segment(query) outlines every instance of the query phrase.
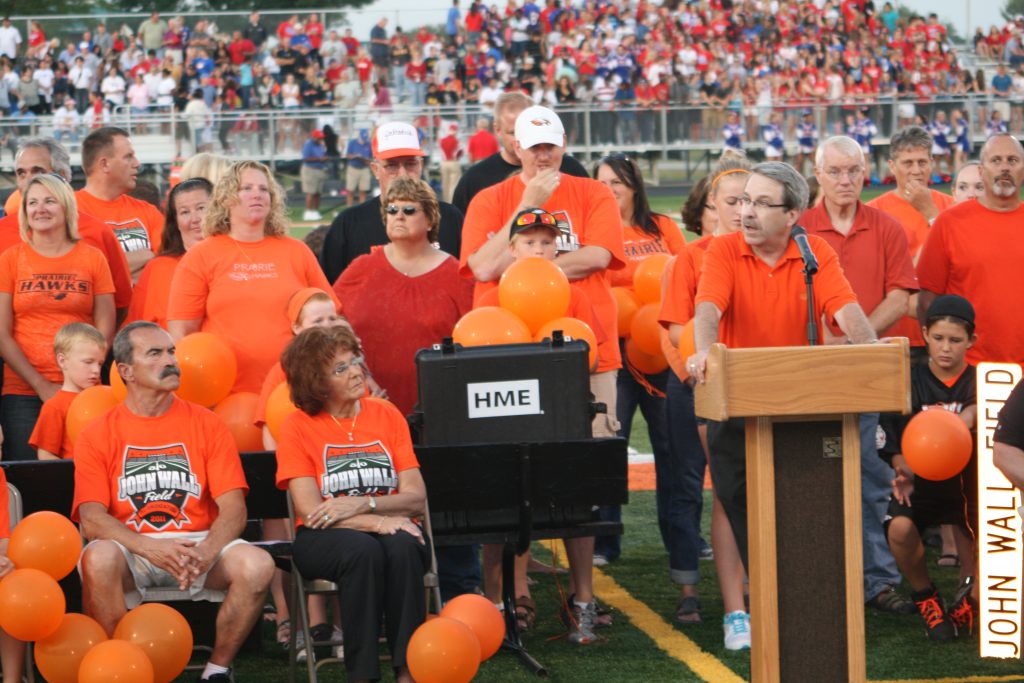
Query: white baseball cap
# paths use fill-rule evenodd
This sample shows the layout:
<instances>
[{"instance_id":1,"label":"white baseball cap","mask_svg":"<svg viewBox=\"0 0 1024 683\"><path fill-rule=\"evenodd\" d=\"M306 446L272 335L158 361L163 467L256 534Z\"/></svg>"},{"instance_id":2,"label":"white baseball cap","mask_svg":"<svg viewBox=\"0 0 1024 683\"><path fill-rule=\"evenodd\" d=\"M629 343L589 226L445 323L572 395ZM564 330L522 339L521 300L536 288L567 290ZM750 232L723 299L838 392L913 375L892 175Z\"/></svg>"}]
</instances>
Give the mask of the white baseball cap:
<instances>
[{"instance_id":1,"label":"white baseball cap","mask_svg":"<svg viewBox=\"0 0 1024 683\"><path fill-rule=\"evenodd\" d=\"M410 124L399 122L387 122L377 128L373 136L371 144L373 156L378 159L388 159L406 156L426 156L420 145L418 130Z\"/></svg>"},{"instance_id":2,"label":"white baseball cap","mask_svg":"<svg viewBox=\"0 0 1024 683\"><path fill-rule=\"evenodd\" d=\"M515 138L523 148L529 148L539 144L551 144L563 148L565 131L562 123L557 114L548 108L540 106L531 106L520 113L516 120L515 127Z\"/></svg>"}]
</instances>

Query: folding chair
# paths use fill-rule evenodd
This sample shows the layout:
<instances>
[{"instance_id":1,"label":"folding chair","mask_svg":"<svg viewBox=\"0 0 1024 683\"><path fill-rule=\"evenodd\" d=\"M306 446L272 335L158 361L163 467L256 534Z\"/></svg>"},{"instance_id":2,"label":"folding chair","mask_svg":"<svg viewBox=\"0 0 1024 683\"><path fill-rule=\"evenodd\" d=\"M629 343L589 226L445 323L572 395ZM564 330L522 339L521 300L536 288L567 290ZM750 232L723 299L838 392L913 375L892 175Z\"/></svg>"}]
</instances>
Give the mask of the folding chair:
<instances>
[{"instance_id":1,"label":"folding chair","mask_svg":"<svg viewBox=\"0 0 1024 683\"><path fill-rule=\"evenodd\" d=\"M306 659L308 678L309 683L318 683L318 672L321 666L343 662L343 658L331 657L316 660L314 652L317 646L338 645L329 641L313 641L309 621L307 596L312 595L326 595L337 594L339 587L335 582L323 579L306 579L301 574L292 559L292 576L293 592L292 611L299 613L298 621L302 631L307 654ZM424 575L424 583L426 607L429 614L432 596L435 609L438 613L442 605L436 559L432 542L430 548L430 561L428 570ZM289 641L289 681L294 682L298 650L296 646L296 629L293 627ZM432 538L429 511L429 501L424 499L424 528L429 538ZM287 499L290 529L295 529L295 517L292 499L289 492ZM390 658L385 655L383 659Z\"/></svg>"},{"instance_id":2,"label":"folding chair","mask_svg":"<svg viewBox=\"0 0 1024 683\"><path fill-rule=\"evenodd\" d=\"M8 481L8 512L11 530L21 521L23 513L22 497L19 490L12 484ZM34 670L33 643L26 643L25 660L25 678L28 683L35 683Z\"/></svg>"}]
</instances>

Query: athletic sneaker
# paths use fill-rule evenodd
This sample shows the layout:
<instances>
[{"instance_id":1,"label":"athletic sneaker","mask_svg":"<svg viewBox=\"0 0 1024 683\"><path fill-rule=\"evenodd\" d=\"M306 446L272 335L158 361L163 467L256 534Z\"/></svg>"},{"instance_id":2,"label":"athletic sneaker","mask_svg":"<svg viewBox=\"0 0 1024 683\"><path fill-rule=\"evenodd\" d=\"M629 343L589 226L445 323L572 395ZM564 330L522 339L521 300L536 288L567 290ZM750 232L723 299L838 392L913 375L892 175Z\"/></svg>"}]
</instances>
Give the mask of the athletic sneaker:
<instances>
[{"instance_id":1,"label":"athletic sneaker","mask_svg":"<svg viewBox=\"0 0 1024 683\"><path fill-rule=\"evenodd\" d=\"M723 619L724 645L726 650L735 651L750 649L751 645L751 638L750 619L748 613L741 611L734 611L725 615Z\"/></svg>"},{"instance_id":2,"label":"athletic sneaker","mask_svg":"<svg viewBox=\"0 0 1024 683\"><path fill-rule=\"evenodd\" d=\"M608 565L609 561L606 556L598 554L593 555L593 567L604 567Z\"/></svg>"},{"instance_id":3,"label":"athletic sneaker","mask_svg":"<svg viewBox=\"0 0 1024 683\"><path fill-rule=\"evenodd\" d=\"M597 610L596 606L592 600L583 608L573 602L570 609L571 621L569 628L568 641L573 644L584 645L594 642L597 638L594 632Z\"/></svg>"},{"instance_id":4,"label":"athletic sneaker","mask_svg":"<svg viewBox=\"0 0 1024 683\"><path fill-rule=\"evenodd\" d=\"M914 603L900 594L892 587L888 587L866 602L866 606L885 612L896 614L913 614L915 610Z\"/></svg>"},{"instance_id":5,"label":"athletic sneaker","mask_svg":"<svg viewBox=\"0 0 1024 683\"><path fill-rule=\"evenodd\" d=\"M699 559L705 561L714 560L714 553L712 548L701 536L700 540Z\"/></svg>"},{"instance_id":6,"label":"athletic sneaker","mask_svg":"<svg viewBox=\"0 0 1024 683\"><path fill-rule=\"evenodd\" d=\"M957 629L946 611L944 603L933 585L927 590L914 593L912 597L926 624L927 633L931 641L938 643L951 641L957 637Z\"/></svg>"},{"instance_id":7,"label":"athletic sneaker","mask_svg":"<svg viewBox=\"0 0 1024 683\"><path fill-rule=\"evenodd\" d=\"M221 673L213 674L207 678L201 678L200 683L207 681L211 683L219 682L229 682L233 680L231 676L231 669L226 673Z\"/></svg>"},{"instance_id":8,"label":"athletic sneaker","mask_svg":"<svg viewBox=\"0 0 1024 683\"><path fill-rule=\"evenodd\" d=\"M322 216L319 211L313 210L306 210L303 214L303 221L318 221L322 219Z\"/></svg>"},{"instance_id":9,"label":"athletic sneaker","mask_svg":"<svg viewBox=\"0 0 1024 683\"><path fill-rule=\"evenodd\" d=\"M965 633L969 635L973 635L973 627L979 608L971 596L971 592L974 582L974 577L966 577L956 592L952 606L948 611L950 618L960 634Z\"/></svg>"}]
</instances>

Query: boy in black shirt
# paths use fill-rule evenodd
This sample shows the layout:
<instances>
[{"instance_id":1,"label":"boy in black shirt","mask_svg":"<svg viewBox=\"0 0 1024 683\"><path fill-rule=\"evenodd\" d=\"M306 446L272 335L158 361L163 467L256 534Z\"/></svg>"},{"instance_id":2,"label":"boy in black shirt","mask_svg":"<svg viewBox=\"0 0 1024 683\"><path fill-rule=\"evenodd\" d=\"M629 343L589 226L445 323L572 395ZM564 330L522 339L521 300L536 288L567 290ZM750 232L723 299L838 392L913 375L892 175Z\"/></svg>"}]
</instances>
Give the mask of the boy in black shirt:
<instances>
[{"instance_id":1,"label":"boy in black shirt","mask_svg":"<svg viewBox=\"0 0 1024 683\"><path fill-rule=\"evenodd\" d=\"M977 519L976 480L976 457L973 452L971 461L962 473L940 482L914 476L902 454L900 445L904 429L912 416L924 410L948 410L959 415L974 434L977 414L975 367L966 363L965 354L974 341L974 308L965 298L954 295L936 297L928 310L923 330L928 352L928 363L914 366L911 371L912 415L883 415L884 444L880 445L880 456L890 461L896 474L886 519L886 530L892 554L913 591L913 599L926 623L928 636L936 643L954 639L960 630L972 631L976 604L970 595L976 562L973 531ZM926 527L943 524L954 525L961 562L962 587L952 607L948 610L928 575L921 533Z\"/></svg>"}]
</instances>

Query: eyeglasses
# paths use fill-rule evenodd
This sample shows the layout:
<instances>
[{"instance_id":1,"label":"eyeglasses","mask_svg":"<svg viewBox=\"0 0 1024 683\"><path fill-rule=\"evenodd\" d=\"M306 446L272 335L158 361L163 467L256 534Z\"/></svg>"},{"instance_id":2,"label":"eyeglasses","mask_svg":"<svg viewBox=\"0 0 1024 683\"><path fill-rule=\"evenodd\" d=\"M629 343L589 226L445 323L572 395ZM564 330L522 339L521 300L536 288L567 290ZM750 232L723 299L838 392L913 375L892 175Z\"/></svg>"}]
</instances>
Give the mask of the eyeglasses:
<instances>
[{"instance_id":1,"label":"eyeglasses","mask_svg":"<svg viewBox=\"0 0 1024 683\"><path fill-rule=\"evenodd\" d=\"M407 205L400 207L394 204L390 204L385 208L388 215L396 215L401 211L406 216L411 216L416 214L420 210L418 206L414 205Z\"/></svg>"},{"instance_id":2,"label":"eyeglasses","mask_svg":"<svg viewBox=\"0 0 1024 683\"><path fill-rule=\"evenodd\" d=\"M554 216L546 212L524 212L515 219L515 226L523 226L532 225L539 222L548 225L556 225L556 220Z\"/></svg>"},{"instance_id":3,"label":"eyeglasses","mask_svg":"<svg viewBox=\"0 0 1024 683\"><path fill-rule=\"evenodd\" d=\"M336 377L343 377L347 372L353 368L357 368L362 369L365 365L365 359L361 356L357 356L347 363L342 363L334 367L331 372Z\"/></svg>"},{"instance_id":4,"label":"eyeglasses","mask_svg":"<svg viewBox=\"0 0 1024 683\"><path fill-rule=\"evenodd\" d=\"M852 167L847 169L833 168L826 169L822 172L833 181L837 181L846 176L852 181L859 179L864 174L864 167Z\"/></svg>"},{"instance_id":5,"label":"eyeglasses","mask_svg":"<svg viewBox=\"0 0 1024 683\"><path fill-rule=\"evenodd\" d=\"M738 198L738 202L744 207L752 205L756 211L760 211L775 208L783 208L788 206L784 203L771 203L769 199L761 198L754 200L747 196L742 196Z\"/></svg>"}]
</instances>

